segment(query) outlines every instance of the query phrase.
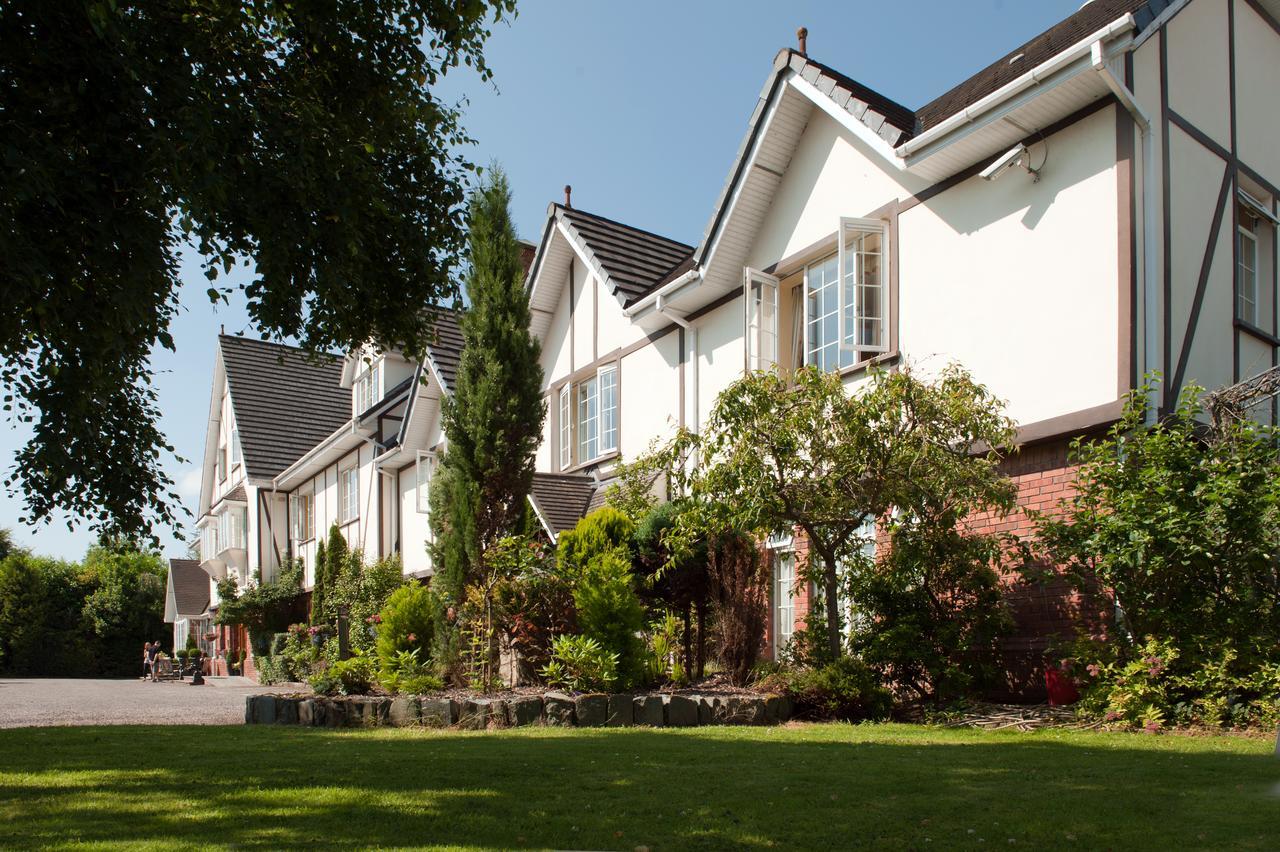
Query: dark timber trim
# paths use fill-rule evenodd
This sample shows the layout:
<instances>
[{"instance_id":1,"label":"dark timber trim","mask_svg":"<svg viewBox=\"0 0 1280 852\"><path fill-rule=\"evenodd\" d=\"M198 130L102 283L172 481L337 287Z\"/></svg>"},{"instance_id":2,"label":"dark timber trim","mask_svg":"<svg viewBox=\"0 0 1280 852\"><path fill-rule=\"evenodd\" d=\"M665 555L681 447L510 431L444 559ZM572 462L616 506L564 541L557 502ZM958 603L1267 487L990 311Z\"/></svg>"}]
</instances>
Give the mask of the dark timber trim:
<instances>
[{"instance_id":1,"label":"dark timber trim","mask_svg":"<svg viewBox=\"0 0 1280 852\"><path fill-rule=\"evenodd\" d=\"M1224 174L1197 283L1196 289L1172 384L1167 386L1169 395L1167 403L1171 405L1175 403L1181 390L1190 353L1203 303L1208 281L1220 236L1226 205L1230 199L1235 176L1234 168L1229 163L1224 165Z\"/></svg>"}]
</instances>

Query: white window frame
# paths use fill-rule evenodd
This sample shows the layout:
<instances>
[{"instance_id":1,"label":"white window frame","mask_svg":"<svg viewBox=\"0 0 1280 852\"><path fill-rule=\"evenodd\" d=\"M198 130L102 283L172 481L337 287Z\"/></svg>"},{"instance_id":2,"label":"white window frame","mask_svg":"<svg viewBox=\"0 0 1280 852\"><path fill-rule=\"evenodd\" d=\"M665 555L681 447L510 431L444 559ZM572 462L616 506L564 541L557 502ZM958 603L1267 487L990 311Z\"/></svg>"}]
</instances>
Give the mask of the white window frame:
<instances>
[{"instance_id":1,"label":"white window frame","mask_svg":"<svg viewBox=\"0 0 1280 852\"><path fill-rule=\"evenodd\" d=\"M221 443L218 449L215 463L217 479L219 483L224 483L227 479L229 470L228 461L227 444Z\"/></svg>"},{"instance_id":2,"label":"white window frame","mask_svg":"<svg viewBox=\"0 0 1280 852\"><path fill-rule=\"evenodd\" d=\"M339 474L339 524L344 525L357 521L359 517L359 470L357 466L351 466L341 470ZM348 477L354 483L354 488L349 487Z\"/></svg>"},{"instance_id":3,"label":"white window frame","mask_svg":"<svg viewBox=\"0 0 1280 852\"><path fill-rule=\"evenodd\" d=\"M597 399L598 450L596 458L618 451L620 425L619 424L620 394L618 368L615 363L598 368L596 375ZM606 408L605 401L606 388L604 379L607 375L611 379L612 405ZM606 429L606 411L611 414L611 429Z\"/></svg>"},{"instance_id":4,"label":"white window frame","mask_svg":"<svg viewBox=\"0 0 1280 852\"><path fill-rule=\"evenodd\" d=\"M572 383L566 383L559 391L559 454L559 465L561 470L567 469L573 465L574 450L573 441L574 419L575 415L572 402Z\"/></svg>"},{"instance_id":5,"label":"white window frame","mask_svg":"<svg viewBox=\"0 0 1280 852\"><path fill-rule=\"evenodd\" d=\"M577 383L575 395L575 431L577 435L577 455L579 463L585 463L599 456L599 387L597 375ZM594 413L588 414L590 406L594 406ZM590 387L590 396L585 394Z\"/></svg>"},{"instance_id":6,"label":"white window frame","mask_svg":"<svg viewBox=\"0 0 1280 852\"><path fill-rule=\"evenodd\" d=\"M373 361L367 365L365 370L357 377L355 385L356 390L355 399L355 415L359 415L370 409L380 399L378 385L380 374L380 359Z\"/></svg>"},{"instance_id":7,"label":"white window frame","mask_svg":"<svg viewBox=\"0 0 1280 852\"><path fill-rule=\"evenodd\" d=\"M746 267L743 274L744 307L745 311L746 367L749 372L770 369L778 364L779 338L779 304L780 282L778 278L758 270Z\"/></svg>"},{"instance_id":8,"label":"white window frame","mask_svg":"<svg viewBox=\"0 0 1280 852\"><path fill-rule=\"evenodd\" d=\"M1235 284L1236 296L1235 318L1258 327L1258 302L1259 240L1256 231L1247 227L1242 222L1237 229L1237 251ZM1245 247L1247 243L1250 247L1252 256L1252 265L1245 263ZM1247 270L1251 279L1249 292L1246 293L1244 275Z\"/></svg>"},{"instance_id":9,"label":"white window frame","mask_svg":"<svg viewBox=\"0 0 1280 852\"><path fill-rule=\"evenodd\" d=\"M291 536L295 542L306 542L314 538L314 494L310 492L298 492L290 496L291 504L290 511L292 522Z\"/></svg>"},{"instance_id":10,"label":"white window frame","mask_svg":"<svg viewBox=\"0 0 1280 852\"><path fill-rule=\"evenodd\" d=\"M218 528L216 540L219 553L227 550L247 548L247 508L233 505L222 512L217 516Z\"/></svg>"},{"instance_id":11,"label":"white window frame","mask_svg":"<svg viewBox=\"0 0 1280 852\"><path fill-rule=\"evenodd\" d=\"M242 456L239 437L238 428L233 428L231 432L230 441L230 456L232 469L242 464Z\"/></svg>"},{"instance_id":12,"label":"white window frame","mask_svg":"<svg viewBox=\"0 0 1280 852\"><path fill-rule=\"evenodd\" d=\"M795 553L788 540L786 547L772 548L770 574L774 590L773 635L773 652L775 661L780 659L782 652L791 641L795 630L796 587L797 578ZM785 577L781 569L785 561L789 566L789 576Z\"/></svg>"},{"instance_id":13,"label":"white window frame","mask_svg":"<svg viewBox=\"0 0 1280 852\"><path fill-rule=\"evenodd\" d=\"M887 270L889 251L889 232L887 223L883 220L841 217L837 236L838 330L839 349L857 352L886 353L889 349L889 291L887 279ZM879 252L868 252L850 247L851 238L862 237L877 233L881 239ZM876 291L880 307L878 316L863 315L863 291ZM872 285L866 285L864 273L870 256L878 259L878 280ZM868 321L879 322L879 342L869 342L862 336L863 324Z\"/></svg>"},{"instance_id":14,"label":"white window frame","mask_svg":"<svg viewBox=\"0 0 1280 852\"><path fill-rule=\"evenodd\" d=\"M416 512L424 514L429 513L429 501L430 487L436 464L436 456L432 451L417 451L415 466L415 490Z\"/></svg>"}]
</instances>

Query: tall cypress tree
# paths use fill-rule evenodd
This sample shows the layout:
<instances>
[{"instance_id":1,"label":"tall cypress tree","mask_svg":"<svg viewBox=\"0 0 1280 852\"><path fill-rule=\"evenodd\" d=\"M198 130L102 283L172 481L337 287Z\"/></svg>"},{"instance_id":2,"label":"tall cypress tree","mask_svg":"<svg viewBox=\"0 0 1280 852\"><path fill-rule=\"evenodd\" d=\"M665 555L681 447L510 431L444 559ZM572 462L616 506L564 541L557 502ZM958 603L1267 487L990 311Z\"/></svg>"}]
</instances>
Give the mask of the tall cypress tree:
<instances>
[{"instance_id":1,"label":"tall cypress tree","mask_svg":"<svg viewBox=\"0 0 1280 852\"><path fill-rule=\"evenodd\" d=\"M525 513L534 467L534 454L541 439L546 410L541 388L540 344L530 332L530 312L518 242L509 211L510 189L504 173L495 165L468 198L468 266L465 283L470 306L459 318L464 344L454 392L443 400L442 416L447 445L432 495L433 558L438 566L438 587L453 602L460 601L467 582L476 576L490 547L501 537L516 532Z\"/></svg>"}]
</instances>

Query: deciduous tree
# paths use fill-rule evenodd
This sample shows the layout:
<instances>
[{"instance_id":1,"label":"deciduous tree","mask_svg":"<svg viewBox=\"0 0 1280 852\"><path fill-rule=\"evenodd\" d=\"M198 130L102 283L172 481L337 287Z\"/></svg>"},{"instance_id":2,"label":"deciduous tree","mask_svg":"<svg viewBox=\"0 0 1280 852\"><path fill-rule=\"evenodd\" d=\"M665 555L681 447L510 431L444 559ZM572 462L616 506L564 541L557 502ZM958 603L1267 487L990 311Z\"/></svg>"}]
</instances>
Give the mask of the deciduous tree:
<instances>
[{"instance_id":1,"label":"deciduous tree","mask_svg":"<svg viewBox=\"0 0 1280 852\"><path fill-rule=\"evenodd\" d=\"M482 52L490 22L514 15L515 0L337 0L325 3L249 0L13 0L0 4L0 154L4 176L0 202L0 373L5 411L34 430L5 484L25 495L28 521L42 521L59 508L107 532L136 532L175 522L176 495L162 464L173 450L160 431L149 358L155 347L176 348L169 327L178 310L178 254L192 247L203 260L211 301L223 301L230 293L218 277L243 263L253 268L243 288L251 318L265 337L296 337L310 350L353 349L369 341L419 354L430 333L430 315L404 306L440 303L456 294L450 275L463 244L462 196L470 164L456 152L468 140L457 107L436 97L435 86L447 70L463 63L490 77Z\"/></svg>"}]
</instances>

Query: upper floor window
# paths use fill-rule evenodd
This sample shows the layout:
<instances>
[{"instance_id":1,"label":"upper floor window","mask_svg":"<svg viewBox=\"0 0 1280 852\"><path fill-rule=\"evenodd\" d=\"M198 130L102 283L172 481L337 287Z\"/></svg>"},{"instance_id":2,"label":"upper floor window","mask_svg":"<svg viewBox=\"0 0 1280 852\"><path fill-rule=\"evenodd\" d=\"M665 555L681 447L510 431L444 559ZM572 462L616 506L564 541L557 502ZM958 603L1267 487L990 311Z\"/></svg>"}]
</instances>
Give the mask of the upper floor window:
<instances>
[{"instance_id":1,"label":"upper floor window","mask_svg":"<svg viewBox=\"0 0 1280 852\"><path fill-rule=\"evenodd\" d=\"M228 467L228 454L227 445L224 443L219 446L216 458L216 471L218 482L220 483L225 481L227 477Z\"/></svg>"},{"instance_id":2,"label":"upper floor window","mask_svg":"<svg viewBox=\"0 0 1280 852\"><path fill-rule=\"evenodd\" d=\"M559 445L559 465L562 470L572 466L572 443L573 423L571 415L571 385L567 384L560 389L558 409Z\"/></svg>"},{"instance_id":3,"label":"upper floor window","mask_svg":"<svg viewBox=\"0 0 1280 852\"><path fill-rule=\"evenodd\" d=\"M380 366L378 361L374 361L356 380L355 393L355 414L360 414L372 407L377 400L380 392L379 383Z\"/></svg>"},{"instance_id":4,"label":"upper floor window","mask_svg":"<svg viewBox=\"0 0 1280 852\"><path fill-rule=\"evenodd\" d=\"M314 498L312 493L299 493L291 496L292 539L296 541L307 541L314 537Z\"/></svg>"},{"instance_id":5,"label":"upper floor window","mask_svg":"<svg viewBox=\"0 0 1280 852\"><path fill-rule=\"evenodd\" d=\"M217 523L210 521L201 528L201 560L205 561L215 558L220 551L218 545L218 527Z\"/></svg>"},{"instance_id":6,"label":"upper floor window","mask_svg":"<svg viewBox=\"0 0 1280 852\"><path fill-rule=\"evenodd\" d=\"M1245 208L1240 213L1237 240L1236 309L1236 318L1253 325L1258 325L1258 252L1257 217Z\"/></svg>"},{"instance_id":7,"label":"upper floor window","mask_svg":"<svg viewBox=\"0 0 1280 852\"><path fill-rule=\"evenodd\" d=\"M242 457L238 429L233 429L231 433L230 443L231 465L233 468L242 464Z\"/></svg>"},{"instance_id":8,"label":"upper floor window","mask_svg":"<svg viewBox=\"0 0 1280 852\"><path fill-rule=\"evenodd\" d=\"M339 521L344 524L357 519L359 515L359 491L358 468L352 467L342 471L339 476Z\"/></svg>"},{"instance_id":9,"label":"upper floor window","mask_svg":"<svg viewBox=\"0 0 1280 852\"><path fill-rule=\"evenodd\" d=\"M618 418L619 398L618 373L616 363L598 369L595 375L561 389L559 400L559 459L561 469L590 462L617 450L619 426Z\"/></svg>"},{"instance_id":10,"label":"upper floor window","mask_svg":"<svg viewBox=\"0 0 1280 852\"><path fill-rule=\"evenodd\" d=\"M420 451L417 455L416 464L416 484L415 488L416 510L420 513L427 513L429 508L430 485L436 461L434 454Z\"/></svg>"},{"instance_id":11,"label":"upper floor window","mask_svg":"<svg viewBox=\"0 0 1280 852\"><path fill-rule=\"evenodd\" d=\"M218 523L217 542L219 551L231 549L246 549L246 535L247 509L240 507L232 507L221 513L218 517Z\"/></svg>"},{"instance_id":12,"label":"upper floor window","mask_svg":"<svg viewBox=\"0 0 1280 852\"><path fill-rule=\"evenodd\" d=\"M888 224L882 220L841 218L831 253L787 274L783 280L755 269L744 269L746 364L748 370L766 369L781 362L787 367L804 363L829 371L848 369L890 349L892 323L887 272Z\"/></svg>"}]
</instances>

